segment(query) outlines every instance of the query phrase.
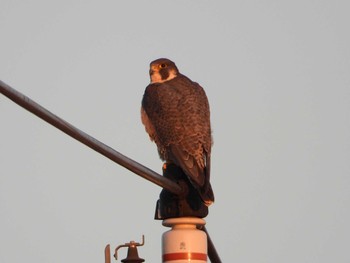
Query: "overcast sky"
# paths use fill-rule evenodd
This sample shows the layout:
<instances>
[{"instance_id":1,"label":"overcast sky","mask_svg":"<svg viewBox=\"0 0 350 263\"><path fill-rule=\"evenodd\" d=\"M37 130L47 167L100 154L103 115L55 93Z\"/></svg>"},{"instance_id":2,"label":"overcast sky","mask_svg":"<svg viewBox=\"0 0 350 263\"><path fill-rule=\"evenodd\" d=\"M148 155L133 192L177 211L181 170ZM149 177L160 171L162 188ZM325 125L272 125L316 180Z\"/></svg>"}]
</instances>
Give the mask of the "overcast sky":
<instances>
[{"instance_id":1,"label":"overcast sky","mask_svg":"<svg viewBox=\"0 0 350 263\"><path fill-rule=\"evenodd\" d=\"M0 79L72 124L120 152L160 173L162 164L158 157L155 144L151 143L140 120L140 104L144 90L149 82L149 62L162 56L174 60L180 71L204 87L210 102L214 143L212 155L212 185L217 199L207 218L207 228L223 262L296 262L300 263L321 262L350 262L350 71L349 1L272 1L209 1L205 0L91 1L18 1L2 0L0 7ZM161 189L112 162L49 125L1 95L0 102L0 262L104 262L103 249L109 242L113 248L131 240L140 241L143 233L146 240L145 246L139 249L139 255L148 262L161 262L161 234L169 229L154 219L155 204ZM121 251L120 258L125 258L125 251Z\"/></svg>"}]
</instances>

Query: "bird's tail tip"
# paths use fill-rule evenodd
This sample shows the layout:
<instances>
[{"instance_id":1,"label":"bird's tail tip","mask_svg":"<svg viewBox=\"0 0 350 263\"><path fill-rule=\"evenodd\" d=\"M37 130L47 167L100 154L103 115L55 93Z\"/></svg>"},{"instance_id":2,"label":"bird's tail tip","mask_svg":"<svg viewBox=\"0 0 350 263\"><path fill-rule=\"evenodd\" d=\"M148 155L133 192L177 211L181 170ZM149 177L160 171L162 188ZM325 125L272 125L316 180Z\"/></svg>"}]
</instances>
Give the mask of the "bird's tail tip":
<instances>
[{"instance_id":1,"label":"bird's tail tip","mask_svg":"<svg viewBox=\"0 0 350 263\"><path fill-rule=\"evenodd\" d=\"M213 204L215 200L213 191L210 184L208 188L204 193L201 193L201 197L203 201L206 206L209 206Z\"/></svg>"}]
</instances>

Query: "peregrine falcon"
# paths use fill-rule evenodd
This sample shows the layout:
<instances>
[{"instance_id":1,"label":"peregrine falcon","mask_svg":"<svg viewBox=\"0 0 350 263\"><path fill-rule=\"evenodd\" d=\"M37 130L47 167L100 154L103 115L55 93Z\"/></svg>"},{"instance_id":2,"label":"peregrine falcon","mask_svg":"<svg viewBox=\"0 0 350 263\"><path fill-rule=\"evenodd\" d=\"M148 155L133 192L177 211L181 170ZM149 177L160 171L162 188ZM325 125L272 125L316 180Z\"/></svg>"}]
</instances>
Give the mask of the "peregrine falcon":
<instances>
[{"instance_id":1,"label":"peregrine falcon","mask_svg":"<svg viewBox=\"0 0 350 263\"><path fill-rule=\"evenodd\" d=\"M160 158L167 163L173 163L181 168L187 176L192 184L197 190L203 202L208 206L214 202L214 196L210 182L210 163L212 140L211 133L209 104L205 92L201 86L180 73L174 62L168 59L160 58L150 63L150 83L146 88L142 101L141 115L142 121L151 140L155 142L157 146Z\"/></svg>"}]
</instances>

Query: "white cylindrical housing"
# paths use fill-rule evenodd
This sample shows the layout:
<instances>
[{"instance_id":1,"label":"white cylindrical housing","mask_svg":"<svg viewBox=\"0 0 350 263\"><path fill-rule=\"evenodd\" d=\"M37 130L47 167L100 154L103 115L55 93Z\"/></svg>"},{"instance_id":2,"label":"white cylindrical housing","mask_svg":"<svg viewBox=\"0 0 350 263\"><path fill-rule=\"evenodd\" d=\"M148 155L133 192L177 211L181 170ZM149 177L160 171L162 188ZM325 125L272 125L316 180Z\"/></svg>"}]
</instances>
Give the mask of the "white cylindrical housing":
<instances>
[{"instance_id":1,"label":"white cylindrical housing","mask_svg":"<svg viewBox=\"0 0 350 263\"><path fill-rule=\"evenodd\" d=\"M173 228L162 235L162 263L185 263L189 262L198 263L202 263L207 262L207 237L205 232L201 230L197 229L197 227L205 225L205 220L200 218L190 217L185 217L181 218L175 218L167 219L163 221L163 225Z\"/></svg>"}]
</instances>

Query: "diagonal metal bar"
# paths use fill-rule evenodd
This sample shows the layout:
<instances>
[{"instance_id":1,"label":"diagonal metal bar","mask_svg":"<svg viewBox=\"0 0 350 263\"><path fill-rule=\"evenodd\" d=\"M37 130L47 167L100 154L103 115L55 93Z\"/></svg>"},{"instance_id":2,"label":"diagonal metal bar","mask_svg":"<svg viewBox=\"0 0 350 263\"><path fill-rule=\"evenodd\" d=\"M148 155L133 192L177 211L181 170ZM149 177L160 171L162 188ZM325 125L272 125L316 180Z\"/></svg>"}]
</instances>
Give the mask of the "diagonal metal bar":
<instances>
[{"instance_id":1,"label":"diagonal metal bar","mask_svg":"<svg viewBox=\"0 0 350 263\"><path fill-rule=\"evenodd\" d=\"M222 262L216 249L205 226L204 225L202 230L207 234L208 253L209 258L212 263L220 263Z\"/></svg>"},{"instance_id":2,"label":"diagonal metal bar","mask_svg":"<svg viewBox=\"0 0 350 263\"><path fill-rule=\"evenodd\" d=\"M181 194L182 190L180 186L150 169L127 157L82 131L52 113L29 98L23 94L12 88L0 80L0 92L7 97L19 105L31 112L35 115L49 123L63 132L79 141L89 147L122 166L145 179L150 181L177 195Z\"/></svg>"}]
</instances>

